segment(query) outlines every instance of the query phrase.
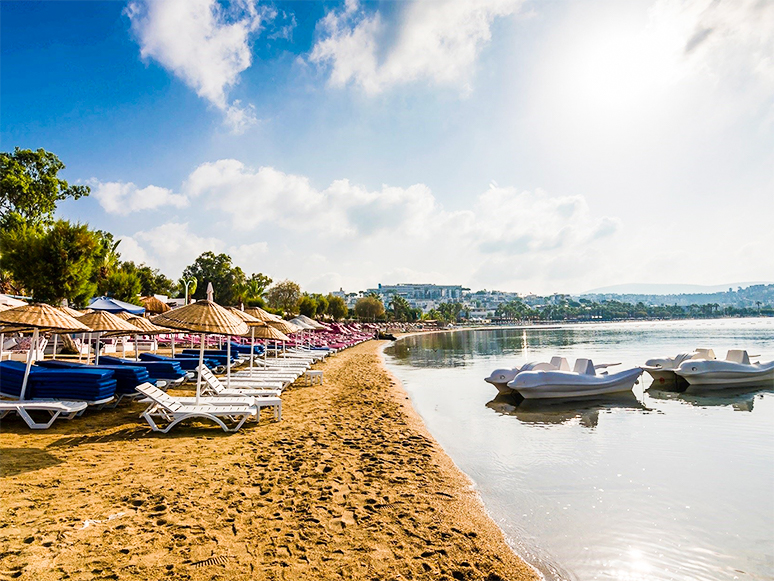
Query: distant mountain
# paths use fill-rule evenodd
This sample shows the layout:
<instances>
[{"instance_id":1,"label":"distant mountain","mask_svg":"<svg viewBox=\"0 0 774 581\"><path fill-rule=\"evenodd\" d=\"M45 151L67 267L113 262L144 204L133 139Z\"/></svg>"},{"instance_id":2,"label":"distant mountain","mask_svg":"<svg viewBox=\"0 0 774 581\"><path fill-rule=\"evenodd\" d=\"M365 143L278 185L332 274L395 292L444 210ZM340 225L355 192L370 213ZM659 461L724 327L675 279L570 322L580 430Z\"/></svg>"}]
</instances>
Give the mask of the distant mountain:
<instances>
[{"instance_id":1,"label":"distant mountain","mask_svg":"<svg viewBox=\"0 0 774 581\"><path fill-rule=\"evenodd\" d=\"M717 285L666 284L633 283L603 287L583 292L581 295L600 294L674 295L683 294L709 294L721 292L726 292L731 288L734 292L740 287L744 289L750 286L764 284L773 284L770 282L739 282Z\"/></svg>"}]
</instances>

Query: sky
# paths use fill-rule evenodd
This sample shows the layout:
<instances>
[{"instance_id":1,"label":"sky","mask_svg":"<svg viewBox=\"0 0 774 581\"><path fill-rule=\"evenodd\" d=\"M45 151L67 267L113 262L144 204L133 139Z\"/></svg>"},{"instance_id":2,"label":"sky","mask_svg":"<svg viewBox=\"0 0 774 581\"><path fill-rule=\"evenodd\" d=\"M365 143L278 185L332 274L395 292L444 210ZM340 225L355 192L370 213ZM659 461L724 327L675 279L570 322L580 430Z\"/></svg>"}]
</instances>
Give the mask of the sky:
<instances>
[{"instance_id":1,"label":"sky","mask_svg":"<svg viewBox=\"0 0 774 581\"><path fill-rule=\"evenodd\" d=\"M308 292L356 291L382 284L422 282L530 293L579 292L594 288L629 283L710 285L774 279L774 0L408 0L385 2L265 2L257 0L135 0L0 3L0 136L3 152L18 147L52 151L65 163L64 179L91 187L90 197L59 204L58 216L115 233L123 259L144 262L174 278L203 251L226 252L243 270L296 281Z\"/></svg>"}]
</instances>

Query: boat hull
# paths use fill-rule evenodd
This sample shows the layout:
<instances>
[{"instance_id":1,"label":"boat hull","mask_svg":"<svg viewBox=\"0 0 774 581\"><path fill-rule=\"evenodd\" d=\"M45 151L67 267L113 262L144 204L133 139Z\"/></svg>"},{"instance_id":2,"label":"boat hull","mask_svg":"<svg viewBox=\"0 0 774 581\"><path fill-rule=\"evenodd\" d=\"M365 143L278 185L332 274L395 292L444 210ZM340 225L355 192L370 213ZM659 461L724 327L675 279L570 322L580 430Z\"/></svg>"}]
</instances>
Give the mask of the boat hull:
<instances>
[{"instance_id":1,"label":"boat hull","mask_svg":"<svg viewBox=\"0 0 774 581\"><path fill-rule=\"evenodd\" d=\"M626 392L630 392L642 372L639 367L614 374L598 376L556 371L522 372L508 385L526 399L572 399L612 394Z\"/></svg>"},{"instance_id":2,"label":"boat hull","mask_svg":"<svg viewBox=\"0 0 774 581\"><path fill-rule=\"evenodd\" d=\"M687 362L676 371L677 375L685 379L689 384L691 388L716 389L747 387L774 387L774 361L762 364L744 364L725 361Z\"/></svg>"}]
</instances>

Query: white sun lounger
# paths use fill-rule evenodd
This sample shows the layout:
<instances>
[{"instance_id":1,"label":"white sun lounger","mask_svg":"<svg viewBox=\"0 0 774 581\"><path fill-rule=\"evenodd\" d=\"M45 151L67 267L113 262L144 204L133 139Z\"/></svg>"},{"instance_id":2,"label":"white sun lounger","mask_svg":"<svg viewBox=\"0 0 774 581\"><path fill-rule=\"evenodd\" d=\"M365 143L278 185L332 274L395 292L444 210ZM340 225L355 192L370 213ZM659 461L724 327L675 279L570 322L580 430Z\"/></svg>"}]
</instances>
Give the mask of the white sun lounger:
<instances>
[{"instance_id":1,"label":"white sun lounger","mask_svg":"<svg viewBox=\"0 0 774 581\"><path fill-rule=\"evenodd\" d=\"M197 404L189 398L182 399L172 397L149 383L145 383L136 387L137 391L148 397L152 402L148 408L140 416L148 422L152 430L167 433L177 424L187 419L193 418L210 419L220 426L226 432L237 432L247 420L251 419L257 422L260 417L260 408L265 407L273 407L276 421L281 420L281 400L277 398L245 398L244 403L236 403L235 401L215 402L213 397L206 399ZM154 418L159 418L168 424L164 427L159 426ZM226 421L232 423L230 428Z\"/></svg>"},{"instance_id":2,"label":"white sun lounger","mask_svg":"<svg viewBox=\"0 0 774 581\"><path fill-rule=\"evenodd\" d=\"M247 396L258 397L279 397L284 386L282 382L276 381L265 384L257 382L252 383L240 382L235 386L228 388L206 366L198 366L197 371L201 370L201 376L204 383L202 387L203 393L219 397Z\"/></svg>"},{"instance_id":3,"label":"white sun lounger","mask_svg":"<svg viewBox=\"0 0 774 581\"><path fill-rule=\"evenodd\" d=\"M0 419L4 418L10 413L14 412L20 416L27 424L32 429L46 429L50 427L56 419L72 419L84 411L87 407L87 403L82 401L36 400L27 400L23 401L0 401ZM50 413L50 418L48 422L36 422L29 413L32 411L44 411Z\"/></svg>"}]
</instances>

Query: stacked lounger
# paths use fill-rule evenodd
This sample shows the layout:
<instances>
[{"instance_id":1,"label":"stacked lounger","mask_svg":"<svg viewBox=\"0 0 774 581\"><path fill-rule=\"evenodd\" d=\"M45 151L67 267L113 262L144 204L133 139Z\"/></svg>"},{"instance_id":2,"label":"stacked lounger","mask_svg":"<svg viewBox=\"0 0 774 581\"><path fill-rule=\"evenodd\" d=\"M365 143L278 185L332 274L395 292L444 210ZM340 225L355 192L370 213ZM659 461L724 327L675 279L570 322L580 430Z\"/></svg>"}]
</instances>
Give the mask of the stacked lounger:
<instances>
[{"instance_id":1,"label":"stacked lounger","mask_svg":"<svg viewBox=\"0 0 774 581\"><path fill-rule=\"evenodd\" d=\"M87 368L81 369L47 369L33 364L30 369L30 373L25 394L25 399L48 399L81 400L95 404L109 402L116 394L117 383L112 370ZM0 362L0 394L10 397L19 397L26 367L25 363L14 361Z\"/></svg>"},{"instance_id":2,"label":"stacked lounger","mask_svg":"<svg viewBox=\"0 0 774 581\"><path fill-rule=\"evenodd\" d=\"M146 368L139 366L117 365L109 365L87 366L81 363L58 360L51 360L47 361L40 361L37 365L44 368L63 369L104 369L113 371L115 379L117 383L116 394L120 396L130 395L134 396L136 393L136 386L147 382L155 383L155 379L151 378Z\"/></svg>"},{"instance_id":3,"label":"stacked lounger","mask_svg":"<svg viewBox=\"0 0 774 581\"><path fill-rule=\"evenodd\" d=\"M164 379L171 382L184 381L186 377L186 373L180 366L179 362L173 360L165 361L135 361L109 356L101 356L100 361L110 365L135 366L140 366L145 368L151 376L157 379Z\"/></svg>"}]
</instances>

